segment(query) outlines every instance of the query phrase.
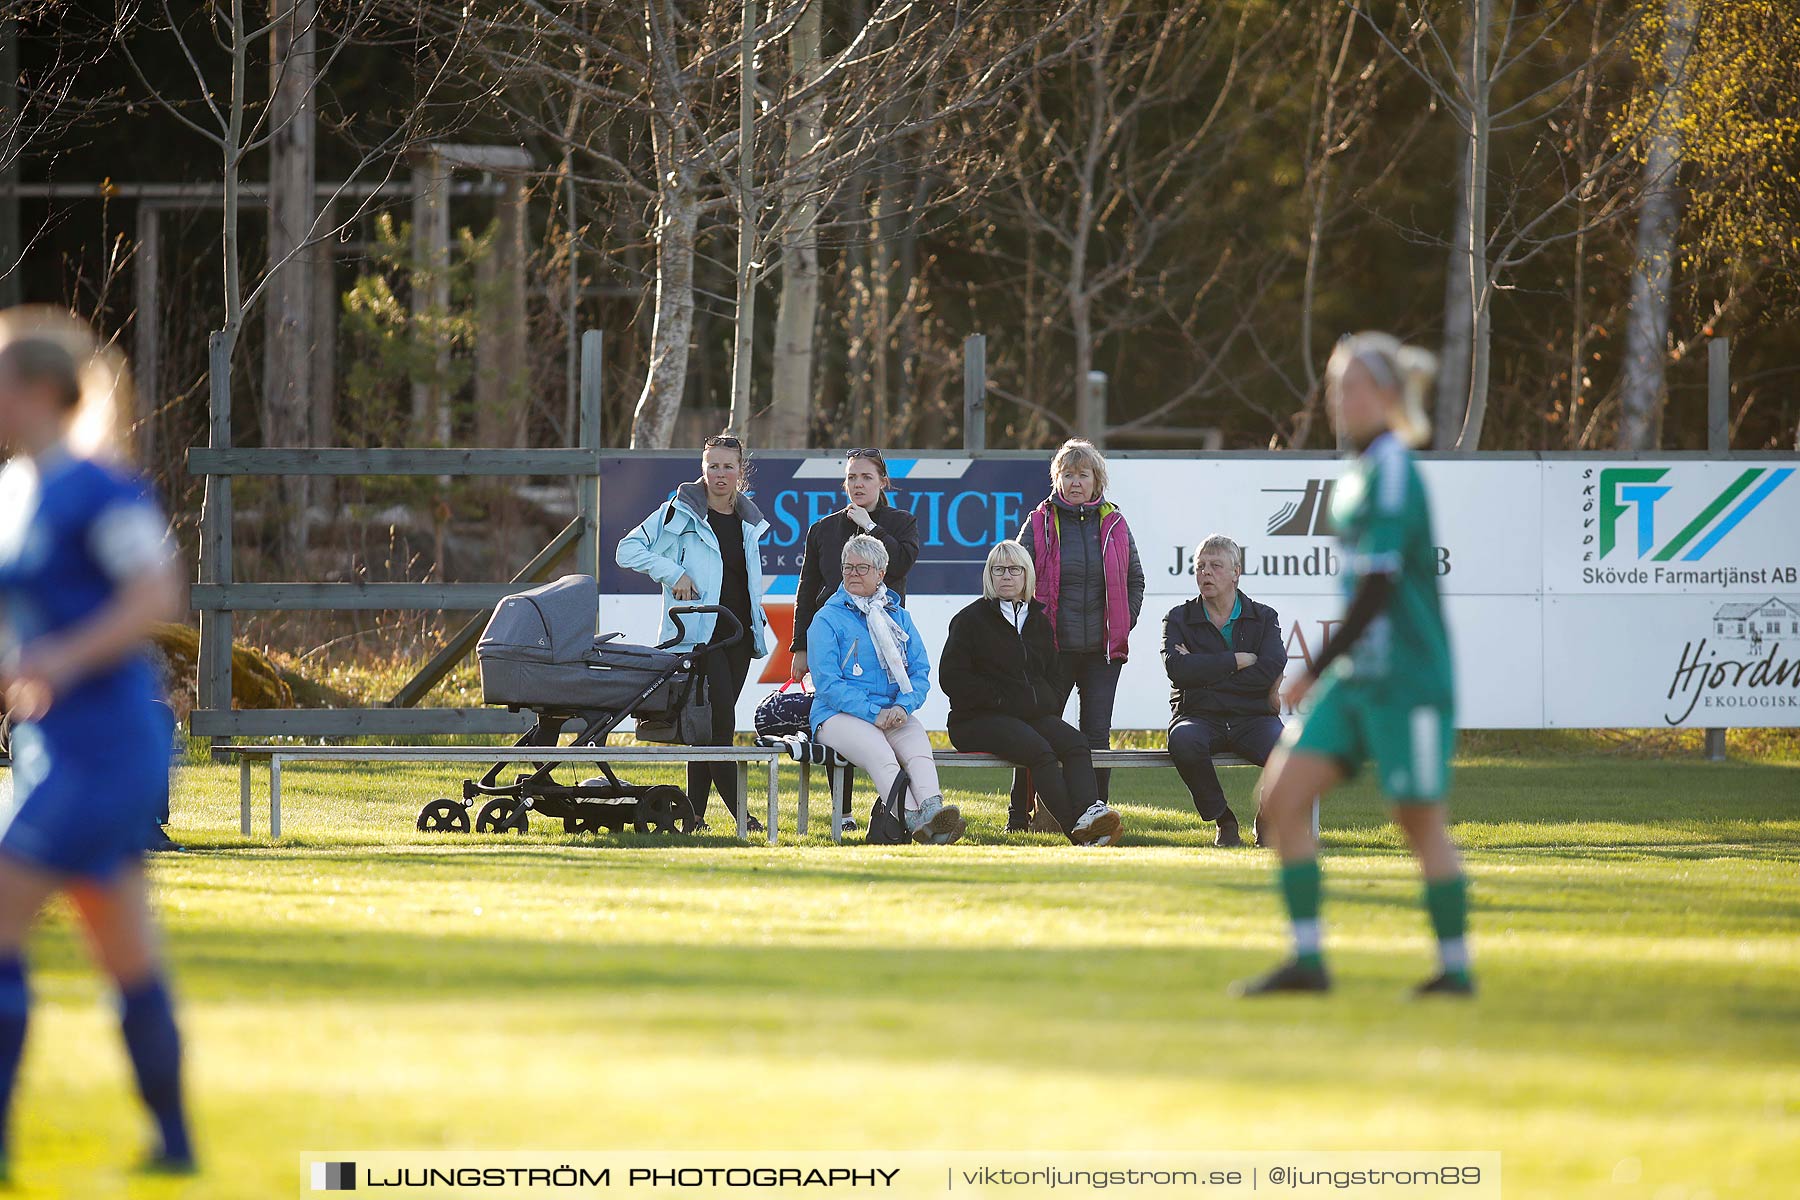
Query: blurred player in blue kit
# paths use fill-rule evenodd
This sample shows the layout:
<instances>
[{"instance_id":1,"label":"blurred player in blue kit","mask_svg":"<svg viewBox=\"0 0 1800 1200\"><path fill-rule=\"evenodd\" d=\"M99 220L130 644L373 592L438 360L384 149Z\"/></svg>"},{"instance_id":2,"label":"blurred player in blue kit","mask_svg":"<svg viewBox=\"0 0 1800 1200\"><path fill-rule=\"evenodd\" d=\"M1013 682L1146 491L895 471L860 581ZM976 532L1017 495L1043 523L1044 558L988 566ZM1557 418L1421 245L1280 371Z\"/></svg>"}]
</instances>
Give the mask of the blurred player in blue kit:
<instances>
[{"instance_id":1,"label":"blurred player in blue kit","mask_svg":"<svg viewBox=\"0 0 1800 1200\"><path fill-rule=\"evenodd\" d=\"M164 517L144 482L118 463L117 419L132 408L128 375L117 353L100 345L86 325L54 309L21 308L0 312L0 443L10 457L0 472L0 614L5 637L0 679L12 725L13 795L0 810L0 1175L10 1166L10 1104L25 1040L29 1002L22 947L46 900L66 893L86 932L94 958L117 986L123 1040L158 1134L142 1167L156 1173L187 1173L195 1165L181 1095L182 1048L147 894L143 855L167 801L171 727L145 647L154 624L177 618L183 590Z\"/></svg>"}]
</instances>

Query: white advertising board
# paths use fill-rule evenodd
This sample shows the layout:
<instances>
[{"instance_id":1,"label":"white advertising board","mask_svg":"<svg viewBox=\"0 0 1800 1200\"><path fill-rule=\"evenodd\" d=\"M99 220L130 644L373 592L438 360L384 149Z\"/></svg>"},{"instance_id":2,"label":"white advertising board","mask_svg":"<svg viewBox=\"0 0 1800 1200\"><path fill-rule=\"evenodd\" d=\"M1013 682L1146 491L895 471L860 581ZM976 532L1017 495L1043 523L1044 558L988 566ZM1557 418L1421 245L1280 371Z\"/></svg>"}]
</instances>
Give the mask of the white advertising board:
<instances>
[{"instance_id":1,"label":"white advertising board","mask_svg":"<svg viewBox=\"0 0 1800 1200\"><path fill-rule=\"evenodd\" d=\"M1473 728L1800 725L1800 479L1790 461L1545 460L1521 458L1495 461L1427 460L1421 464L1431 499L1444 605L1456 661L1459 726ZM1224 532L1246 548L1243 591L1280 612L1293 673L1321 648L1342 614L1342 557L1327 515L1332 488L1345 465L1335 460L1272 456L1240 459L1114 459L1108 494L1127 513L1146 575L1146 596L1114 710L1116 729L1162 728L1169 719L1169 689L1160 660L1162 617L1195 591L1186 564L1206 534ZM967 590L948 595L941 583L913 589L908 606L935 658L952 615L971 599L978 577L971 562ZM603 591L601 626L652 641L661 610L654 594ZM764 556L773 577L768 608L782 637L791 625L794 554ZM754 664L739 710L740 728L751 729L755 702L786 675L786 655ZM1036 500L1027 490L993 526L1010 530ZM938 693L921 714L929 727L942 729L947 712ZM965 534L962 553L981 554Z\"/></svg>"}]
</instances>

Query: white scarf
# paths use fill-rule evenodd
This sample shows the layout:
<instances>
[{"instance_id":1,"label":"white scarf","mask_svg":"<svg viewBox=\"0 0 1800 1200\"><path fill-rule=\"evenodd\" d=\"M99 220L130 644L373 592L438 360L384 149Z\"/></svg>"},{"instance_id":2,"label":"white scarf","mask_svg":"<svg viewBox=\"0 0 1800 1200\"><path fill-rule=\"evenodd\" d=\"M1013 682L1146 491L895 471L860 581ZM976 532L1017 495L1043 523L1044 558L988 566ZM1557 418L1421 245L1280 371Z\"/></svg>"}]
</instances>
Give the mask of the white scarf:
<instances>
[{"instance_id":1,"label":"white scarf","mask_svg":"<svg viewBox=\"0 0 1800 1200\"><path fill-rule=\"evenodd\" d=\"M872 596L862 597L846 591L851 601L866 617L872 644L881 663L902 693L911 692L912 686L902 646L911 639L888 614L891 601L888 589L883 584Z\"/></svg>"}]
</instances>

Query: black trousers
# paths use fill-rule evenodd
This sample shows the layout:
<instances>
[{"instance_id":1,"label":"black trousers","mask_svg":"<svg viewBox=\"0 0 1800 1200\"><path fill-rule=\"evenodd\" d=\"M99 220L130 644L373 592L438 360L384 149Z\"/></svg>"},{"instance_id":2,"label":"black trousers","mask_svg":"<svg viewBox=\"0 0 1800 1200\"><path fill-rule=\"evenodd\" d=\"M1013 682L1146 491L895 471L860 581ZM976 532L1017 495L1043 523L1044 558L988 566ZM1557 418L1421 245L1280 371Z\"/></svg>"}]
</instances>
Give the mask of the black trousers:
<instances>
[{"instance_id":1,"label":"black trousers","mask_svg":"<svg viewBox=\"0 0 1800 1200\"><path fill-rule=\"evenodd\" d=\"M1066 706L1071 693L1079 688L1079 727L1091 750L1103 750L1109 747L1113 713L1123 662L1107 662L1104 652L1064 652L1058 656L1063 678L1058 699L1059 711ZM1030 814L1032 788L1023 770L1015 772L1009 807L1009 821L1024 821ZM1095 771L1099 800L1109 800L1111 769L1099 768Z\"/></svg>"},{"instance_id":2,"label":"black trousers","mask_svg":"<svg viewBox=\"0 0 1800 1200\"><path fill-rule=\"evenodd\" d=\"M1217 821L1228 812L1228 804L1211 759L1214 750L1229 749L1254 764L1265 765L1284 729L1281 718L1271 715L1247 716L1181 716L1171 724L1168 734L1168 751L1191 795L1197 811L1204 820Z\"/></svg>"},{"instance_id":3,"label":"black trousers","mask_svg":"<svg viewBox=\"0 0 1800 1200\"><path fill-rule=\"evenodd\" d=\"M708 654L704 687L712 705L713 727L707 745L724 746L732 744L736 730L735 707L746 681L755 650L747 618L741 618L746 633L739 642L723 651ZM686 770L686 792L696 818L704 819L711 787L716 787L725 806L735 819L739 811L738 764L730 762L688 762Z\"/></svg>"},{"instance_id":4,"label":"black trousers","mask_svg":"<svg viewBox=\"0 0 1800 1200\"><path fill-rule=\"evenodd\" d=\"M1087 737L1058 717L1048 716L1027 720L1000 714L984 714L951 721L948 731L951 742L960 751L991 753L1018 764L1048 810L1068 836L1078 819L1098 798L1098 784Z\"/></svg>"}]
</instances>

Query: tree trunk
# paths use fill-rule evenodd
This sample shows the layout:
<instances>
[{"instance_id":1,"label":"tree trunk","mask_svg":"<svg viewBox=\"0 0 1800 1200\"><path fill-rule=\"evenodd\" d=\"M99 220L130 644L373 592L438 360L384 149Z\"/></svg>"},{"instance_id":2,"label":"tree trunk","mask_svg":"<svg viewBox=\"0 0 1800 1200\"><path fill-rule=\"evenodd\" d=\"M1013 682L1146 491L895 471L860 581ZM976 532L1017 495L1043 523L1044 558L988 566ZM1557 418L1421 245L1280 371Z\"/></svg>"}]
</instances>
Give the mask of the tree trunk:
<instances>
[{"instance_id":1,"label":"tree trunk","mask_svg":"<svg viewBox=\"0 0 1800 1200\"><path fill-rule=\"evenodd\" d=\"M737 197L739 225L733 353L731 367L730 431L741 438L749 435L751 405L751 378L756 316L755 250L758 237L757 201L754 187L756 74L754 40L756 1L743 0L741 11L740 52L740 89Z\"/></svg>"},{"instance_id":2,"label":"tree trunk","mask_svg":"<svg viewBox=\"0 0 1800 1200\"><path fill-rule=\"evenodd\" d=\"M17 305L23 300L22 274L19 268L23 245L19 201L13 186L18 182L20 159L24 151L18 89L18 20L8 12L0 15L0 309Z\"/></svg>"},{"instance_id":3,"label":"tree trunk","mask_svg":"<svg viewBox=\"0 0 1800 1200\"><path fill-rule=\"evenodd\" d=\"M528 373L525 321L526 298L524 277L526 201L523 185L516 177L506 180L506 192L499 202L495 234L489 251L477 264L475 351L475 390L477 434L481 446L509 446L522 444L525 428L524 386Z\"/></svg>"},{"instance_id":4,"label":"tree trunk","mask_svg":"<svg viewBox=\"0 0 1800 1200\"><path fill-rule=\"evenodd\" d=\"M1637 254L1632 273L1620 421L1617 440L1619 450L1653 449L1660 439L1661 414L1665 402L1669 293L1679 215L1675 186L1682 155L1682 95L1686 65L1695 32L1696 12L1693 0L1666 0L1662 63L1664 72L1657 111L1649 133L1637 235Z\"/></svg>"},{"instance_id":5,"label":"tree trunk","mask_svg":"<svg viewBox=\"0 0 1800 1200\"><path fill-rule=\"evenodd\" d=\"M427 148L423 162L413 170L413 276L411 284L411 310L417 325L425 330L435 346L426 378L415 377L412 384L412 417L415 437L420 445L450 445L449 406L445 383L450 370L449 345L442 334L450 303L450 273L449 168L441 156Z\"/></svg>"},{"instance_id":6,"label":"tree trunk","mask_svg":"<svg viewBox=\"0 0 1800 1200\"><path fill-rule=\"evenodd\" d=\"M1436 385L1434 447L1446 451L1454 446L1466 420L1470 397L1475 299L1471 284L1477 270L1472 260L1476 245L1471 239L1471 165L1474 130L1471 126L1463 154L1459 156L1457 200L1446 267L1444 298L1444 327ZM1461 65L1466 74L1464 92L1473 99L1486 65L1476 60L1474 42L1476 19L1467 21L1462 40Z\"/></svg>"},{"instance_id":7,"label":"tree trunk","mask_svg":"<svg viewBox=\"0 0 1800 1200\"><path fill-rule=\"evenodd\" d=\"M667 449L670 444L685 392L694 316L694 257L699 208L694 168L687 155L687 137L677 107L676 84L659 65L653 85L658 111L652 118L652 135L658 189L655 304L647 375L634 414L631 446L635 449ZM650 37L659 38L668 27L653 16ZM657 47L652 46L652 62L659 62Z\"/></svg>"},{"instance_id":8,"label":"tree trunk","mask_svg":"<svg viewBox=\"0 0 1800 1200\"><path fill-rule=\"evenodd\" d=\"M813 102L800 109L789 123L786 153L787 172L783 182L781 250L782 282L777 312L770 417L766 442L772 448L806 448L808 443L820 284L815 179L806 162L818 143L821 105ZM821 0L812 0L797 19L788 41L798 89L813 81L821 68Z\"/></svg>"},{"instance_id":9,"label":"tree trunk","mask_svg":"<svg viewBox=\"0 0 1800 1200\"><path fill-rule=\"evenodd\" d=\"M1076 179L1077 208L1071 231L1069 272L1066 292L1074 355L1073 387L1076 435L1104 445L1103 413L1098 411L1089 381L1094 359L1091 295L1087 281L1088 255L1096 218L1102 161L1108 145L1105 117L1108 107L1107 53L1110 43L1110 30L1102 24L1110 19L1103 11L1095 10L1087 68L1089 129Z\"/></svg>"},{"instance_id":10,"label":"tree trunk","mask_svg":"<svg viewBox=\"0 0 1800 1200\"><path fill-rule=\"evenodd\" d=\"M305 447L311 438L311 420L315 266L306 244L313 228L315 161L313 86L316 44L316 0L270 0L271 78L269 212L269 288L264 315L265 341L261 420L265 446ZM307 477L282 475L277 481L279 519L275 551L280 562L296 563L306 544Z\"/></svg>"},{"instance_id":11,"label":"tree trunk","mask_svg":"<svg viewBox=\"0 0 1800 1200\"><path fill-rule=\"evenodd\" d=\"M1479 449L1486 413L1491 356L1491 290L1488 275L1486 218L1492 77L1489 58L1492 0L1470 0L1471 15L1469 97L1471 104L1468 155L1468 177L1466 181L1469 292L1472 308L1468 408L1454 448L1468 453Z\"/></svg>"}]
</instances>

